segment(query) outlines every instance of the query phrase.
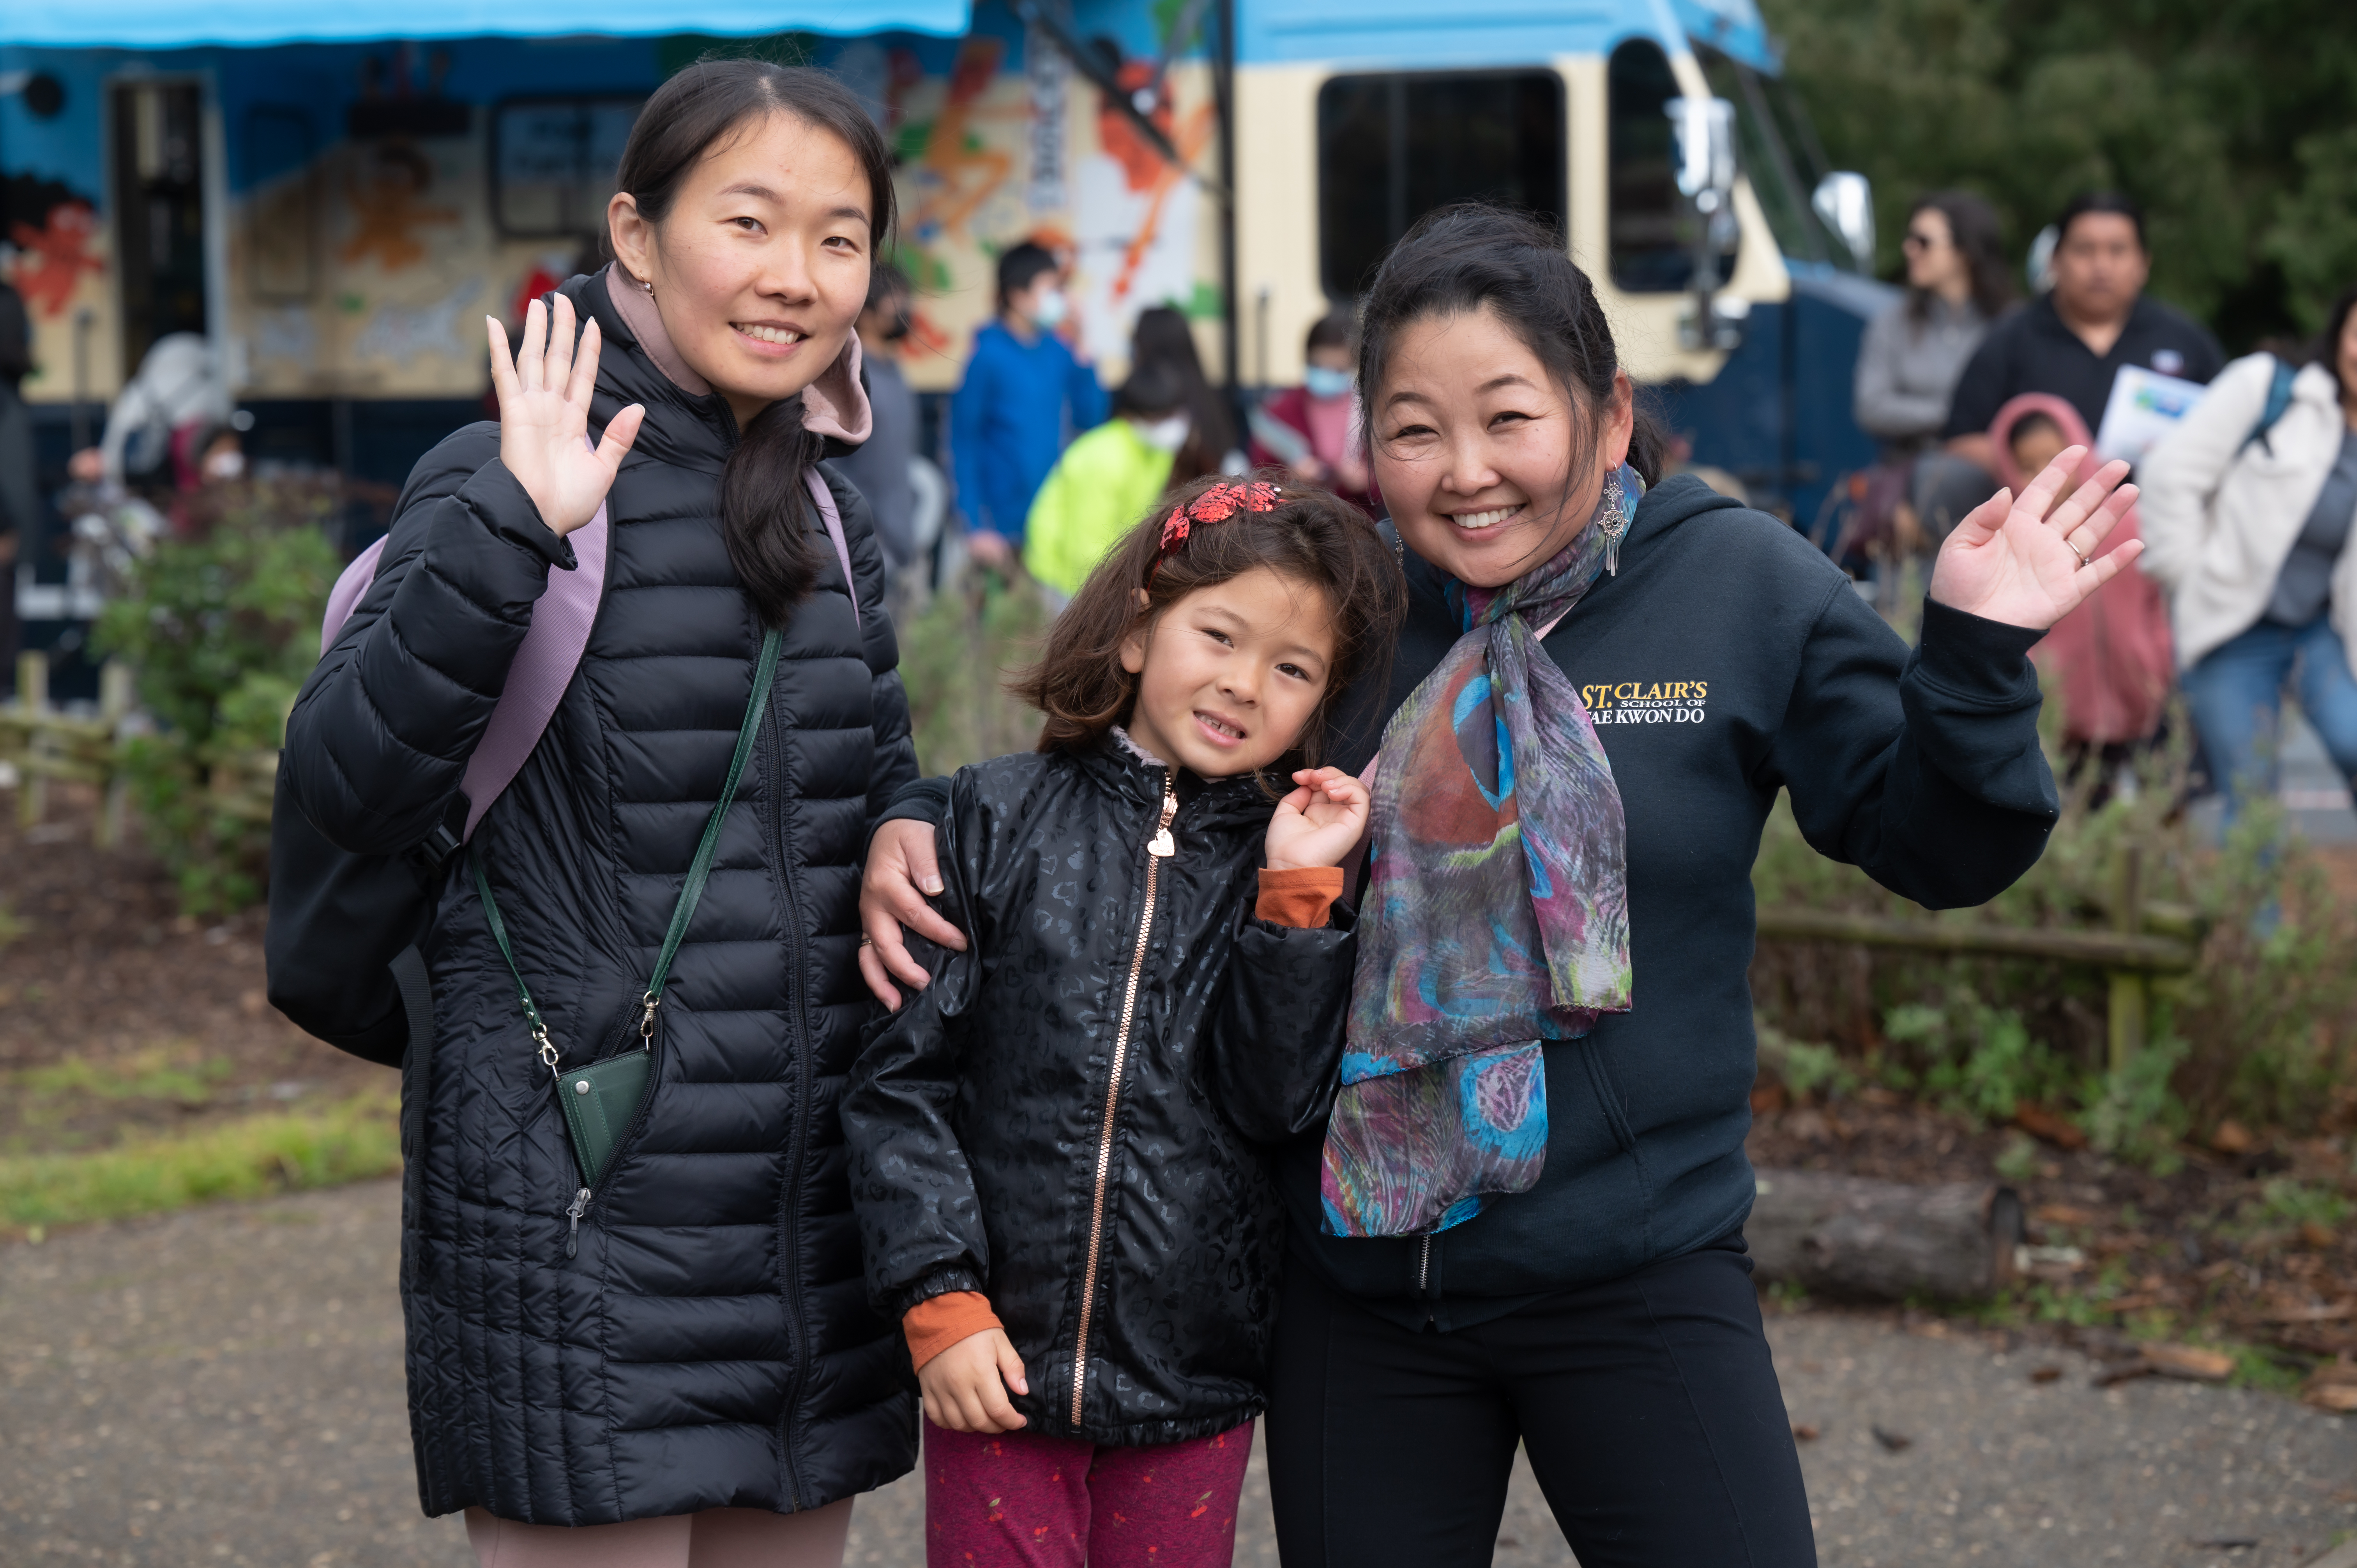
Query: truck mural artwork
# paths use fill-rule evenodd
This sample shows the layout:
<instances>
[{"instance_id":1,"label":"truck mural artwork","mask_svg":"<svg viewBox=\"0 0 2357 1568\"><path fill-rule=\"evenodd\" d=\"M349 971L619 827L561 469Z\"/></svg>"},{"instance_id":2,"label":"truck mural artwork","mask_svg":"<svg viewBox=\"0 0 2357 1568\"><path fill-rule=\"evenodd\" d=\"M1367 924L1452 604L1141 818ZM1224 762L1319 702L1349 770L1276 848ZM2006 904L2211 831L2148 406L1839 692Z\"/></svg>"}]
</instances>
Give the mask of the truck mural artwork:
<instances>
[{"instance_id":1,"label":"truck mural artwork","mask_svg":"<svg viewBox=\"0 0 2357 1568\"><path fill-rule=\"evenodd\" d=\"M29 302L38 368L24 388L58 452L71 422L77 446L155 341L178 331L208 336L258 457L396 485L427 446L479 412L487 389L479 318L519 320L529 299L603 259L603 215L619 148L647 92L701 56L739 50L831 68L864 96L896 153L904 219L894 255L918 289L909 335L888 349L920 393L949 392L993 304L996 257L1025 239L1046 244L1068 266L1069 339L1109 385L1122 377L1137 313L1173 305L1193 324L1205 366L1241 395L1299 381L1308 328L1354 295L1384 248L1432 207L1476 197L1527 208L1556 224L1596 282L1632 364L1691 451L1806 529L1821 515L1832 480L1874 456L1849 416L1848 375L1859 330L1889 291L1860 275L1857 176L1826 176L1751 0L1620 0L1545 16L1441 16L1287 0L873 0L831 6L704 0L651 25L608 0L493 37L422 11L328 13L262 37L145 0L116 0L33 18L0 48L0 267ZM21 557L20 585L62 581L63 565L38 542ZM28 647L59 635L27 616Z\"/></svg>"}]
</instances>

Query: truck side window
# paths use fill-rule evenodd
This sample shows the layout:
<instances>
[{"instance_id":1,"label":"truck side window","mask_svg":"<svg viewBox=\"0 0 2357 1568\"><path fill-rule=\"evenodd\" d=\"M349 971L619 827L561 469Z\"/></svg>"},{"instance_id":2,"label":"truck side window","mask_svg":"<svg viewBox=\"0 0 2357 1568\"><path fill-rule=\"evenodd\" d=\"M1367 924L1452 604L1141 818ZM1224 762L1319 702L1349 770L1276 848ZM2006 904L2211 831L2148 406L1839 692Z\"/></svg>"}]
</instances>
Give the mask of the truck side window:
<instances>
[{"instance_id":1,"label":"truck side window","mask_svg":"<svg viewBox=\"0 0 2357 1568\"><path fill-rule=\"evenodd\" d=\"M1561 76L1550 70L1383 73L1339 76L1323 83L1318 100L1320 276L1330 297L1351 299L1366 286L1383 253L1425 213L1450 203L1480 199L1517 207L1561 229L1566 202L1565 95Z\"/></svg>"},{"instance_id":2,"label":"truck side window","mask_svg":"<svg viewBox=\"0 0 2357 1568\"><path fill-rule=\"evenodd\" d=\"M1637 38L1615 48L1609 61L1609 264L1614 285L1628 293L1669 293L1685 290L1694 274L1686 208L1677 190L1673 133L1665 104L1680 92L1665 54L1654 41Z\"/></svg>"}]
</instances>

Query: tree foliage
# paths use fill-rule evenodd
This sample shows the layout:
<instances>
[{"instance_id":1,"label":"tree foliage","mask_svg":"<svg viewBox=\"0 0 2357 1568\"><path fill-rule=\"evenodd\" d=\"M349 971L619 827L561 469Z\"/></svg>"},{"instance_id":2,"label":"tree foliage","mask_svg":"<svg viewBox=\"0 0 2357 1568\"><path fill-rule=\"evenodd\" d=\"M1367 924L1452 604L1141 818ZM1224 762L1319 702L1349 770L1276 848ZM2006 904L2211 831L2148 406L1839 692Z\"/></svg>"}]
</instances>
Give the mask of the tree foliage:
<instances>
[{"instance_id":1,"label":"tree foliage","mask_svg":"<svg viewBox=\"0 0 2357 1568\"><path fill-rule=\"evenodd\" d=\"M1895 276L1905 209L1918 194L1952 186L1975 190L1996 204L2016 257L2074 192L2101 187L2126 190L2148 209L2156 293L2211 323L2236 352L2267 335L2317 330L2331 296L2357 276L2357 132L2347 121L2357 94L2357 8L2344 0L1762 0L1762 13L1786 46L1786 76L1811 115L1834 165L1864 171L1875 183L1883 270Z\"/></svg>"}]
</instances>

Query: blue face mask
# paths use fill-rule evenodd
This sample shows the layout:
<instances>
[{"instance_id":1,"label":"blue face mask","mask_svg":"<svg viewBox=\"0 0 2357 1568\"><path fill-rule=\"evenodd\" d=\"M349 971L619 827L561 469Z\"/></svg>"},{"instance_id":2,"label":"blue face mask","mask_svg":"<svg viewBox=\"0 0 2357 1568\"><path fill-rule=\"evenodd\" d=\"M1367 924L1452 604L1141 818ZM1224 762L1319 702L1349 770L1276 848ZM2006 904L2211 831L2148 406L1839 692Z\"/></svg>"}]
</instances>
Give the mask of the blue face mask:
<instances>
[{"instance_id":1,"label":"blue face mask","mask_svg":"<svg viewBox=\"0 0 2357 1568\"><path fill-rule=\"evenodd\" d=\"M1322 399L1339 398L1351 392L1355 379L1351 371L1314 365L1306 367L1304 373L1304 387L1311 396Z\"/></svg>"}]
</instances>

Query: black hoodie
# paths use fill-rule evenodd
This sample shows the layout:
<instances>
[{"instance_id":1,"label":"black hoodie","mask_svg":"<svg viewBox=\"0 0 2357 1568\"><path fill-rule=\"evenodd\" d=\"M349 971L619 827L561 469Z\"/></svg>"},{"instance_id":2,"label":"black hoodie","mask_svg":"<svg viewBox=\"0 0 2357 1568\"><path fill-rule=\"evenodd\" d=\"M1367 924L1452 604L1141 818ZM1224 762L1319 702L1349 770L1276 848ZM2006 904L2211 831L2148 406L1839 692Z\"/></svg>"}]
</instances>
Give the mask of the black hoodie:
<instances>
[{"instance_id":1,"label":"black hoodie","mask_svg":"<svg viewBox=\"0 0 2357 1568\"><path fill-rule=\"evenodd\" d=\"M1755 1183L1743 1149L1757 1058L1747 972L1755 942L1751 869L1776 791L1789 789L1800 827L1817 851L1863 868L1887 887L1934 908L1985 903L2037 861L2059 807L2036 731L2040 691L2026 653L2040 635L1926 603L1921 645L1911 652L1818 550L1784 524L1679 476L1646 494L1621 544L1618 575L1602 578L1543 645L1587 701L1626 809L1634 1005L1578 1039L1545 1047L1550 1133L1544 1173L1533 1191L1493 1199L1477 1219L1427 1240L1340 1239L1320 1234L1318 1132L1288 1146L1279 1166L1296 1252L1343 1290L1395 1320L1446 1328L1477 1323L1544 1293L1614 1278L1735 1232L1749 1214ZM1349 695L1350 734L1332 760L1355 772L1376 752L1383 725L1459 636L1437 569L1405 552L1411 604L1393 670ZM936 817L930 779L904 793L888 815Z\"/></svg>"}]
</instances>

